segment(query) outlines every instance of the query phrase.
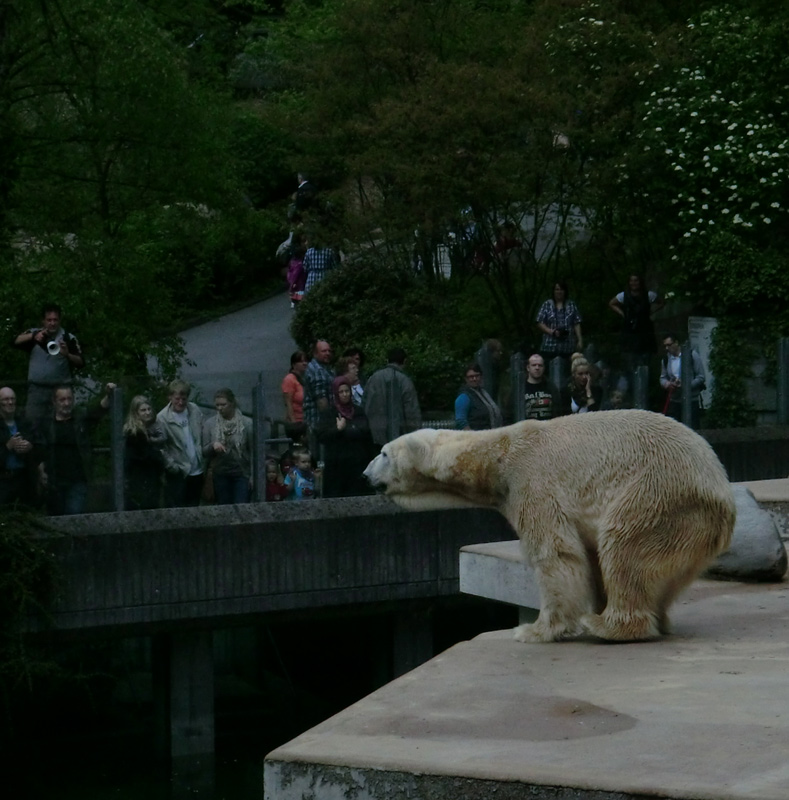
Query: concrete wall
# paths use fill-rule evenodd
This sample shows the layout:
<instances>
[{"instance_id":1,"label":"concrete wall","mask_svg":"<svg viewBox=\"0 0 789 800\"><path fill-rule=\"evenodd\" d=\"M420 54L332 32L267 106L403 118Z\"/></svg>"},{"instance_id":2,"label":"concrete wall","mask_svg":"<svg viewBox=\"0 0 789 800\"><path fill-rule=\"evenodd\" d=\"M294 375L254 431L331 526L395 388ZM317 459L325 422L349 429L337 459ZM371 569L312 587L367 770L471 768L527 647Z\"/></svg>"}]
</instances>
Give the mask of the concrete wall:
<instances>
[{"instance_id":1,"label":"concrete wall","mask_svg":"<svg viewBox=\"0 0 789 800\"><path fill-rule=\"evenodd\" d=\"M270 612L396 600L438 597L458 593L458 551L463 545L516 538L508 523L494 510L472 509L414 513L401 510L384 497L361 498L100 514L52 519L48 544L59 563L58 597L49 618L31 618L28 630L63 631L121 629L124 634L151 633L192 623L206 628L254 620Z\"/></svg>"}]
</instances>

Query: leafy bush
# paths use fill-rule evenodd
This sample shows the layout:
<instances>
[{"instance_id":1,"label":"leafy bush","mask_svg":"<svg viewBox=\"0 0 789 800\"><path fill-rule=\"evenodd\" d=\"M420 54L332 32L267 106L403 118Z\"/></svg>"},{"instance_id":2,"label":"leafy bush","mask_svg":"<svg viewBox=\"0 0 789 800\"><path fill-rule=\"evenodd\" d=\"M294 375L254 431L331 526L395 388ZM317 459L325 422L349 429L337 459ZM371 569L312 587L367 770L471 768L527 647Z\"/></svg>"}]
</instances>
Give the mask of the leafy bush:
<instances>
[{"instance_id":1,"label":"leafy bush","mask_svg":"<svg viewBox=\"0 0 789 800\"><path fill-rule=\"evenodd\" d=\"M392 340L397 336L420 329L428 325L435 331L442 331L441 324L449 318L448 309L427 292L424 285L412 272L370 258L351 261L335 270L309 292L298 308L291 325L291 333L301 348L308 352L311 344L318 338L325 338L338 350L353 346L360 346L360 342L373 337Z\"/></svg>"},{"instance_id":2,"label":"leafy bush","mask_svg":"<svg viewBox=\"0 0 789 800\"><path fill-rule=\"evenodd\" d=\"M351 346L360 347L367 357L367 374L386 364L387 351L395 347L402 347L408 355L407 372L413 378L424 410L450 410L462 378L463 364L479 346L481 338L475 334L467 312L457 313L460 306L469 307L450 296L437 294L420 277L409 270L390 265L381 260L367 258L348 263L331 273L309 293L295 313L291 328L292 336L307 353L316 338L326 338L338 353ZM478 319L479 331L490 322L484 312Z\"/></svg>"},{"instance_id":3,"label":"leafy bush","mask_svg":"<svg viewBox=\"0 0 789 800\"><path fill-rule=\"evenodd\" d=\"M46 613L48 603L53 596L55 581L55 566L53 558L42 541L35 538L46 529L45 519L27 511L4 509L0 521L0 689L6 699L21 681L29 681L31 677L45 667L33 657L23 641L22 629L29 613Z\"/></svg>"}]
</instances>

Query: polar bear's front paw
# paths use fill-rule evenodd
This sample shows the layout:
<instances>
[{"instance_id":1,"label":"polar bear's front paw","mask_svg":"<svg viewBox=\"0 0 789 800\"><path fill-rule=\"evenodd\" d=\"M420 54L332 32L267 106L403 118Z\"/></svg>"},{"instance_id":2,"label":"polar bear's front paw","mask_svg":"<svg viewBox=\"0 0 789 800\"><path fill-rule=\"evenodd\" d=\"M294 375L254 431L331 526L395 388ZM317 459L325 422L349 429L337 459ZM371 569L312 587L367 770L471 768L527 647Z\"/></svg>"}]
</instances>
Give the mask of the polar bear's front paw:
<instances>
[{"instance_id":1,"label":"polar bear's front paw","mask_svg":"<svg viewBox=\"0 0 789 800\"><path fill-rule=\"evenodd\" d=\"M568 627L563 625L559 626L549 626L541 625L538 619L537 623L520 625L513 630L515 640L524 643L540 643L558 641L575 635L576 631L568 629Z\"/></svg>"},{"instance_id":2,"label":"polar bear's front paw","mask_svg":"<svg viewBox=\"0 0 789 800\"><path fill-rule=\"evenodd\" d=\"M625 642L646 641L660 638L661 632L655 615L650 613L615 613L607 612L602 615L585 615L581 621L584 630L593 636L603 640ZM667 627L668 622L667 617L664 622Z\"/></svg>"}]
</instances>

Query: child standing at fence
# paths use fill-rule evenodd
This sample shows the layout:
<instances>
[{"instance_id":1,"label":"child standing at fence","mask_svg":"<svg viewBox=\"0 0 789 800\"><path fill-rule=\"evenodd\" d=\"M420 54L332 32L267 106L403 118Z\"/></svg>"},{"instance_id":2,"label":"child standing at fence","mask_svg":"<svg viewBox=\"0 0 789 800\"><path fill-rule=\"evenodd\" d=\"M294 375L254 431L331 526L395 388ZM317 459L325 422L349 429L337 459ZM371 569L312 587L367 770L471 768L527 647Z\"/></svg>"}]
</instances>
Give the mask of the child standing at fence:
<instances>
[{"instance_id":1,"label":"child standing at fence","mask_svg":"<svg viewBox=\"0 0 789 800\"><path fill-rule=\"evenodd\" d=\"M285 478L284 485L289 500L298 500L311 499L315 497L315 473L312 468L312 457L308 450L302 449L294 453L294 464Z\"/></svg>"},{"instance_id":2,"label":"child standing at fence","mask_svg":"<svg viewBox=\"0 0 789 800\"><path fill-rule=\"evenodd\" d=\"M265 464L266 468L266 494L265 498L267 502L271 502L280 501L286 499L287 491L284 485L277 461L272 458L266 460Z\"/></svg>"}]
</instances>

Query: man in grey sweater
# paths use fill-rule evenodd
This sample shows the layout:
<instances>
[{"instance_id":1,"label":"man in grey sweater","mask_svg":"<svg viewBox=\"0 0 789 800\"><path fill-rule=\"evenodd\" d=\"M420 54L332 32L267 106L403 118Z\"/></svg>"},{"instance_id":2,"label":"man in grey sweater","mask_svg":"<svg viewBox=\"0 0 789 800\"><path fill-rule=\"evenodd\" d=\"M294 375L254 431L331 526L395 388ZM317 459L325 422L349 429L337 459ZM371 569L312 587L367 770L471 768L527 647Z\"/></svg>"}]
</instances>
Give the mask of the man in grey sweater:
<instances>
[{"instance_id":1,"label":"man in grey sweater","mask_svg":"<svg viewBox=\"0 0 789 800\"><path fill-rule=\"evenodd\" d=\"M84 367L85 363L81 347L75 336L65 331L61 325L62 311L58 304L46 304L42 310L42 326L29 329L17 336L14 341L14 346L30 353L28 373L28 390L25 414L29 421L35 423L50 414L52 409L52 393L57 386L71 386L73 382L73 370Z\"/></svg>"},{"instance_id":2,"label":"man in grey sweater","mask_svg":"<svg viewBox=\"0 0 789 800\"><path fill-rule=\"evenodd\" d=\"M403 434L417 430L421 425L421 412L416 391L413 383L403 370L407 355L402 348L394 348L387 353L388 362L387 366L373 373L365 385L363 407L368 419L373 441L378 450L389 441Z\"/></svg>"}]
</instances>

